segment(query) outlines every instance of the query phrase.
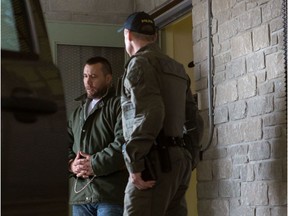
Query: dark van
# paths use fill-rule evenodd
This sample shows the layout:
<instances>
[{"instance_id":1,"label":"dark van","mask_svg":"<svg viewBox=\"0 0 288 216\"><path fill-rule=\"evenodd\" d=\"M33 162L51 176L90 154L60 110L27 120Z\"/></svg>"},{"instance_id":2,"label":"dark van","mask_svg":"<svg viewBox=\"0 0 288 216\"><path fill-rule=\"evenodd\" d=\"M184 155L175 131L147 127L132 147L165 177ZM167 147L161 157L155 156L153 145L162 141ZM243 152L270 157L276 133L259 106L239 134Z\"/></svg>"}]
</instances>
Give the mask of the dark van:
<instances>
[{"instance_id":1,"label":"dark van","mask_svg":"<svg viewBox=\"0 0 288 216\"><path fill-rule=\"evenodd\" d=\"M61 78L58 69L53 63L45 24L39 0L1 0L1 215L15 215L63 216L68 215L68 192L67 149L66 114L64 97Z\"/></svg>"}]
</instances>

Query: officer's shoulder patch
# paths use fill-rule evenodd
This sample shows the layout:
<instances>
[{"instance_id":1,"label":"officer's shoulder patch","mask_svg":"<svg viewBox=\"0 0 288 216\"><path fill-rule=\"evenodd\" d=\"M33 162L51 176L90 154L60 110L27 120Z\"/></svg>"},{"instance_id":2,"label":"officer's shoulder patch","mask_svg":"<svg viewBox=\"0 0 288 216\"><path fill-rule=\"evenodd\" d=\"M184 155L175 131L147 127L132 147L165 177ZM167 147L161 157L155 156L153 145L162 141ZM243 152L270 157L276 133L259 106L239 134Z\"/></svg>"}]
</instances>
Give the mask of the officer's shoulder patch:
<instances>
[{"instance_id":1,"label":"officer's shoulder patch","mask_svg":"<svg viewBox=\"0 0 288 216\"><path fill-rule=\"evenodd\" d=\"M141 80L143 76L143 70L147 64L148 63L146 58L140 57L142 56L138 56L132 59L128 67L127 79L128 79L132 87L133 86L138 85Z\"/></svg>"}]
</instances>

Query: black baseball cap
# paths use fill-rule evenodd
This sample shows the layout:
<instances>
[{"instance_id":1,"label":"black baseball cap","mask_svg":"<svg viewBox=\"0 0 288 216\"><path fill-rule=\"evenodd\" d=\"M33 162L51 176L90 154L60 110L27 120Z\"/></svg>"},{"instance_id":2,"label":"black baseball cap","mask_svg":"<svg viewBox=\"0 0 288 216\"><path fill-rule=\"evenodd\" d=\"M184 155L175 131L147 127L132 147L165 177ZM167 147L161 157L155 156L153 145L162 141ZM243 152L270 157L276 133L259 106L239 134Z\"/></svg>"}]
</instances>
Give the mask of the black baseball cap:
<instances>
[{"instance_id":1,"label":"black baseball cap","mask_svg":"<svg viewBox=\"0 0 288 216\"><path fill-rule=\"evenodd\" d=\"M156 28L154 20L152 19L150 15L144 12L135 12L129 16L125 22L123 27L117 31L119 32L124 30L125 28L131 31L143 34L150 35L154 35L156 32Z\"/></svg>"}]
</instances>

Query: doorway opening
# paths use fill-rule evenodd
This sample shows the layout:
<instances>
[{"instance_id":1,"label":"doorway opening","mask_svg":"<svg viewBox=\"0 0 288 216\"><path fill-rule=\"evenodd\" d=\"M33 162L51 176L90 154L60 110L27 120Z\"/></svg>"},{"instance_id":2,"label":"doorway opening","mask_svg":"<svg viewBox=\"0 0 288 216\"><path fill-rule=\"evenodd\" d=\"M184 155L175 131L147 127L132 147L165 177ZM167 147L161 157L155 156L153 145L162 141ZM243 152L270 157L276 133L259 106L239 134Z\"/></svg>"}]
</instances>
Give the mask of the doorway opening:
<instances>
[{"instance_id":1,"label":"doorway opening","mask_svg":"<svg viewBox=\"0 0 288 216\"><path fill-rule=\"evenodd\" d=\"M192 14L190 13L166 26L162 29L159 37L160 41L160 45L163 52L172 58L176 60L184 65L185 69L191 80L191 88L193 93L195 93L195 78L193 68L189 68L188 65L193 59L192 44ZM196 182L197 184L196 177L196 170L192 171L192 175L189 187L186 196L188 211L188 216L194 216L198 215L197 210L197 195Z\"/></svg>"}]
</instances>

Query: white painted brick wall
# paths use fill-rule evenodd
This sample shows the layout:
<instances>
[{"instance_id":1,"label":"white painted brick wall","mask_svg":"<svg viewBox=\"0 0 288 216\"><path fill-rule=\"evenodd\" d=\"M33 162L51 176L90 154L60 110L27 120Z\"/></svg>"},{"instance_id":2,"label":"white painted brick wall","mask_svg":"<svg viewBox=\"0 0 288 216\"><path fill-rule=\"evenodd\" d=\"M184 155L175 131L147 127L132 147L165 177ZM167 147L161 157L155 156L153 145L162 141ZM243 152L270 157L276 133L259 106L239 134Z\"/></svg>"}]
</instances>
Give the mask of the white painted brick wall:
<instances>
[{"instance_id":1,"label":"white painted brick wall","mask_svg":"<svg viewBox=\"0 0 288 216\"><path fill-rule=\"evenodd\" d=\"M281 17L281 0L238 1L218 0L212 0L212 24L213 54L214 114L215 132L213 138L213 143L203 155L203 159L197 168L198 192L198 216L213 216L217 215L226 216L286 216L287 194L287 132L286 123L287 123L285 98L287 97L284 75L283 32L283 21ZM193 25L193 47L195 67L195 74L202 68L197 66L207 64L207 49L203 49L207 43L207 37L202 34L207 28L207 1L192 1L193 7L192 11ZM207 98L201 94L208 94L201 84L196 85L201 98ZM201 71L197 82L207 78L201 74L208 74Z\"/></svg>"}]
</instances>

